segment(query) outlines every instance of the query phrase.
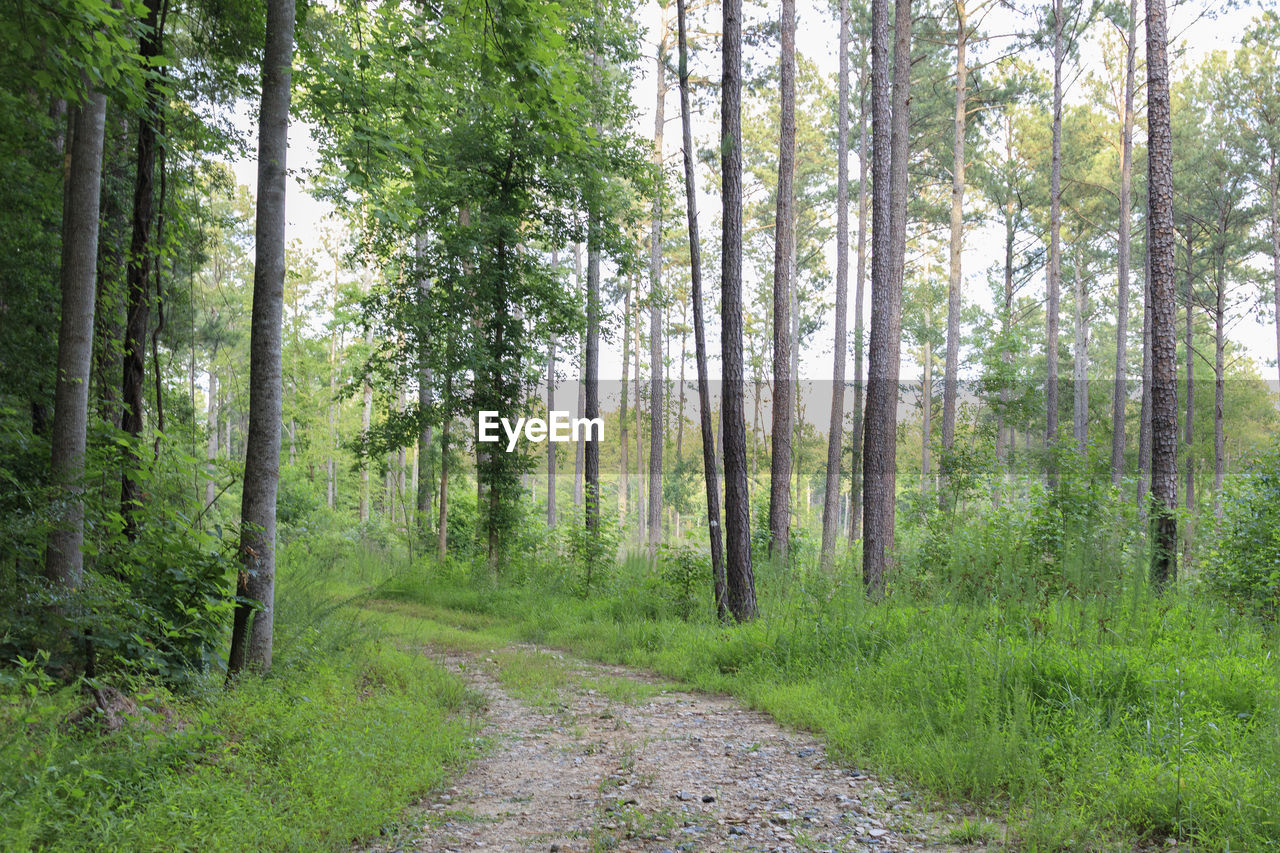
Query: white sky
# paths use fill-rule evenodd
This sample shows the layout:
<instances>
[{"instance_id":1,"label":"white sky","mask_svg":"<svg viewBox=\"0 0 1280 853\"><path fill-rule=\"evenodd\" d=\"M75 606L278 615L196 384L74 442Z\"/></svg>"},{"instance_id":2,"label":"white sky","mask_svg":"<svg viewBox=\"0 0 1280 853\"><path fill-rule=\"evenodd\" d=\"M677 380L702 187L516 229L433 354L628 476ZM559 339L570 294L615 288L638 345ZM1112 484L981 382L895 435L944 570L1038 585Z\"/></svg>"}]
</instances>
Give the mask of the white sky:
<instances>
[{"instance_id":1,"label":"white sky","mask_svg":"<svg viewBox=\"0 0 1280 853\"><path fill-rule=\"evenodd\" d=\"M290 170L294 176L287 193L288 238L320 253L320 229L333 208L310 197L300 183L300 173L317 166L316 148L308 127L297 122L291 127ZM1203 4L1214 0L1200 0L1171 10L1171 32L1182 35L1187 54L1179 68L1215 49L1231 49L1259 7L1253 5L1223 14L1216 19L1200 19ZM797 50L827 74L835 75L838 28L833 14L824 0L798 0ZM1002 238L990 229L972 229L967 232L963 263L966 272L965 299L990 307L985 272L992 258L1003 256ZM636 133L651 138L653 130L653 34L658 25L658 4L650 0L641 11L648 34L644 49L649 58L641 63L642 74L633 81L633 99L638 109ZM1270 319L1253 310L1232 328L1232 338L1245 346L1262 368L1264 377L1270 379L1275 371L1265 366L1275 361L1275 331ZM801 355L801 377L820 380L831 378L832 322L831 317ZM706 244L718 241L718 198L705 194L706 176L700 169L700 232ZM673 86L666 105L667 127L665 152L669 163L679 163L680 149L678 90ZM620 342L605 343L601 361L601 377L614 378L621 376ZM705 147L718 131L718 122L710 115L695 117L695 144ZM256 162L252 156L232 164L238 181L253 189L256 183ZM708 344L713 357L710 368L713 378L719 375L718 319L709 316ZM719 54L708 50L703 58L704 66L693 68L712 76L719 75ZM1096 45L1085 45L1081 62L1086 68L1097 65L1100 55ZM1016 27L1016 21L998 21L993 13L987 31L1007 32ZM248 108L242 105L235 118L238 125L247 129L252 123ZM774 13L771 3L769 9L747 9L748 18ZM903 377L919 374L919 367L904 361ZM829 270L834 271L834 235L827 249ZM1082 97L1080 83L1067 92L1068 101ZM1047 56L1026 56L1048 69ZM683 201L679 202L670 214L683 216ZM834 282L830 283L826 300L833 304ZM856 153L849 169L852 176L857 174ZM856 228L856 199L850 224ZM716 280L715 271L708 268L704 276ZM851 234L851 250L856 243L856 234ZM746 275L753 275L748 263ZM692 355L688 372L692 375Z\"/></svg>"}]
</instances>

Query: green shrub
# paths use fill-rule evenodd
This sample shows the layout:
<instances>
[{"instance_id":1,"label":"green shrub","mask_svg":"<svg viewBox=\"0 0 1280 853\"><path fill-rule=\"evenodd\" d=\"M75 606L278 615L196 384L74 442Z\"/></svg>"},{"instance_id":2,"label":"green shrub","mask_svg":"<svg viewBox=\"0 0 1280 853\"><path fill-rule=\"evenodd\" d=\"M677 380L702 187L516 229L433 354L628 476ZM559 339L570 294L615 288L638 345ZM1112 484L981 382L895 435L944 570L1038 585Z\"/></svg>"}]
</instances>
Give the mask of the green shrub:
<instances>
[{"instance_id":1,"label":"green shrub","mask_svg":"<svg viewBox=\"0 0 1280 853\"><path fill-rule=\"evenodd\" d=\"M273 672L267 677L245 676L227 691L219 674L195 676L175 691L138 679L116 680L139 708L119 731L75 730L63 724L68 713L85 702L80 682L62 686L46 674L44 655L0 672L0 850L263 851L345 850L392 827L405 806L445 783L471 754L476 702L462 683L416 650L402 650L358 614L330 603L301 601L314 595L307 565L288 562L281 567L277 653Z\"/></svg>"},{"instance_id":2,"label":"green shrub","mask_svg":"<svg viewBox=\"0 0 1280 853\"><path fill-rule=\"evenodd\" d=\"M1212 591L1239 607L1274 618L1280 602L1280 438L1269 449L1256 453L1247 460L1240 472L1228 479L1225 489L1221 537L1206 565L1205 582Z\"/></svg>"}]
</instances>

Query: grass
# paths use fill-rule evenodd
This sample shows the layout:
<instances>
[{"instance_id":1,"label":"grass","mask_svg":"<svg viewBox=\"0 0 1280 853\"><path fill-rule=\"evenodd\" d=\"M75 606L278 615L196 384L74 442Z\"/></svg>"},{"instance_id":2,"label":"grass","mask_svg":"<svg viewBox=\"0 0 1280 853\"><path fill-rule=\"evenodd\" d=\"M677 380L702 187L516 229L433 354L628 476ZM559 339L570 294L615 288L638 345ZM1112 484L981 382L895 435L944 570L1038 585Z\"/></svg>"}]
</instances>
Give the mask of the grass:
<instances>
[{"instance_id":1,"label":"grass","mask_svg":"<svg viewBox=\"0 0 1280 853\"><path fill-rule=\"evenodd\" d=\"M276 624L289 627L278 643L275 667L269 677L246 677L232 690L223 690L220 676L211 676L181 694L138 683L129 688L141 711L118 732L68 731L61 721L86 699L75 685L56 688L32 667L10 676L0 692L0 849L181 851L296 850L347 850L354 841L391 829L408 804L445 784L473 754L477 704L462 683L384 628L315 594L285 570Z\"/></svg>"},{"instance_id":2,"label":"grass","mask_svg":"<svg viewBox=\"0 0 1280 853\"><path fill-rule=\"evenodd\" d=\"M482 645L531 640L601 660L647 668L696 688L731 693L783 723L821 733L837 761L902 778L941 800L970 803L1005 824L1021 849L1131 849L1138 844L1164 844L1171 838L1201 849L1252 850L1280 846L1280 662L1275 634L1196 595L1180 592L1156 600L1140 590L1088 598L1070 593L1029 605L1006 601L912 600L904 595L874 606L865 603L859 586L813 572L782 576L765 566L757 576L766 617L743 627L721 627L702 608L687 622L656 592L648 571L635 565L618 568L600 594L587 600L558 591L554 583L527 576L522 584L495 582L483 570L461 582L455 565L447 571L423 564L378 586L378 607L429 623L436 636L483 636ZM976 838L987 831L982 817L964 830Z\"/></svg>"},{"instance_id":3,"label":"grass","mask_svg":"<svg viewBox=\"0 0 1280 853\"><path fill-rule=\"evenodd\" d=\"M413 649L432 643L477 653L518 696L552 707L564 689L594 689L620 701L640 701L668 686L581 674L553 656L508 647L521 641L568 649L586 657L648 669L689 687L732 694L784 723L822 734L832 756L854 768L895 776L935 800L969 803L977 814L951 830L953 844L1006 840L1024 850L1130 849L1176 841L1206 851L1280 848L1280 648L1274 628L1236 615L1206 596L1182 589L1154 599L1137 583L1116 583L1103 594L1086 594L1083 573L1046 593L1028 579L1027 563L1000 559L998 530L950 559L920 584L930 595L915 597L908 582L883 604L867 605L859 584L842 575L758 565L757 582L764 618L746 626L726 627L641 561L596 567L591 597L581 597L572 564L533 552L495 579L486 567L388 559L386 552L351 548L325 553L304 539L282 548L277 670L225 692L216 677L179 695L138 683L129 690L144 708L141 718L114 735L67 734L59 723L83 698L40 679L37 667L6 671L0 690L0 849L267 850L337 849L396 826L407 804L445 783L475 749L472 700L462 685ZM979 571L992 552L1001 569L994 588Z\"/></svg>"}]
</instances>

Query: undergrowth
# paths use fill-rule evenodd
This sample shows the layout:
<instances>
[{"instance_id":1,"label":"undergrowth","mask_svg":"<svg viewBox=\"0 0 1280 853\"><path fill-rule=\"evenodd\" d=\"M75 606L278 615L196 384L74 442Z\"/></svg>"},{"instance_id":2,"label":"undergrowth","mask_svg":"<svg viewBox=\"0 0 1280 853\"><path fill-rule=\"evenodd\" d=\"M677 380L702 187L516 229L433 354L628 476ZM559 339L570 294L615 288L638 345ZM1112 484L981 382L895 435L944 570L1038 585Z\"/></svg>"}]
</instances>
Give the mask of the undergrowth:
<instances>
[{"instance_id":1,"label":"undergrowth","mask_svg":"<svg viewBox=\"0 0 1280 853\"><path fill-rule=\"evenodd\" d=\"M388 578L375 588L373 605L384 618L417 623L437 641L487 645L516 639L567 648L600 660L648 668L697 688L728 692L788 724L823 733L834 757L846 763L907 779L941 799L973 803L1013 826L1020 849L1125 849L1175 840L1208 850L1256 850L1280 846L1280 665L1274 632L1202 595L1182 590L1155 599L1140 584L1116 582L1104 594L1082 594L1078 583L1026 599L943 595L924 600L901 588L881 605L867 605L860 584L844 575L760 565L757 576L764 619L730 628L717 623L708 600L688 614L687 602L660 592L646 560L634 559L614 568L596 596L583 600L570 585L525 569L515 581L496 579L486 569L422 563Z\"/></svg>"},{"instance_id":2,"label":"undergrowth","mask_svg":"<svg viewBox=\"0 0 1280 853\"><path fill-rule=\"evenodd\" d=\"M120 685L139 707L120 730L74 729L64 723L67 714L87 702L80 683L59 687L36 662L0 674L0 849L182 851L339 850L382 831L413 800L444 784L468 757L478 711L463 684L391 634L332 599L318 595L311 570L286 561L282 571L277 624L285 627L271 675L243 677L232 690L223 690L221 673L211 672L173 692L144 681Z\"/></svg>"}]
</instances>

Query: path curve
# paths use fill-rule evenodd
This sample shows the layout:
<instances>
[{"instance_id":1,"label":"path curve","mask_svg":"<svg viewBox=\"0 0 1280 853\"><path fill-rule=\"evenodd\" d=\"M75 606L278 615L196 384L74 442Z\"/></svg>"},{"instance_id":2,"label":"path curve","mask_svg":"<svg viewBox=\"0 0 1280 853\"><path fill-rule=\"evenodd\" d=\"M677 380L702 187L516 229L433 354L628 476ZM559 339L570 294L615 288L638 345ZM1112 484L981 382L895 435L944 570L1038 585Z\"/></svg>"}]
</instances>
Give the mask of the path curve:
<instances>
[{"instance_id":1,"label":"path curve","mask_svg":"<svg viewBox=\"0 0 1280 853\"><path fill-rule=\"evenodd\" d=\"M483 734L492 744L452 787L427 801L410 828L365 850L370 851L548 851L568 853L595 851L908 851L946 847L929 841L951 820L923 810L902 787L829 763L824 746L812 736L784 729L766 715L746 709L731 698L672 689L657 678L628 669L586 662L530 645L473 654L434 649L429 652L486 698L487 714ZM521 672L548 672L555 689L528 685Z\"/></svg>"}]
</instances>

